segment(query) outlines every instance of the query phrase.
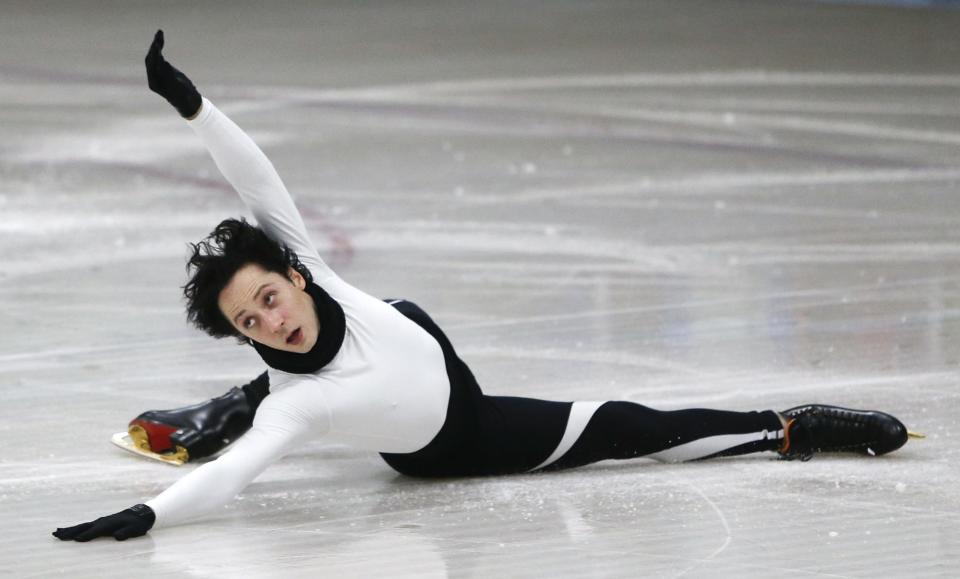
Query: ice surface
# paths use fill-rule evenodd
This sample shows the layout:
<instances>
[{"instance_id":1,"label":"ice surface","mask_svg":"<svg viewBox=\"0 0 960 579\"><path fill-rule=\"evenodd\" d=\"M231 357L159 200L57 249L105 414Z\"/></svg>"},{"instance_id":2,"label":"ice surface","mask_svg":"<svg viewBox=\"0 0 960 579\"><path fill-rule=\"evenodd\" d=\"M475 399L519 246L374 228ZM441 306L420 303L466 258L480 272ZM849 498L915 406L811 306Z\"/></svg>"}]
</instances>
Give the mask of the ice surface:
<instances>
[{"instance_id":1,"label":"ice surface","mask_svg":"<svg viewBox=\"0 0 960 579\"><path fill-rule=\"evenodd\" d=\"M953 575L960 561L956 427L960 316L960 60L956 41L960 12L771 2L411 3L101 3L5 2L0 23L0 345L0 576L388 577L912 577ZM414 299L439 320L488 392L560 399L625 398L658 407L782 408L813 401L890 410L929 437L883 458L818 457L806 464L759 457L679 465L613 461L558 474L430 482L397 477L376 456L322 443L308 443L265 473L216 518L125 542L61 543L48 535L54 528L110 513L153 496L187 471L124 455L108 439L142 409L171 407L215 396L262 370L253 352L209 339L185 326L179 295L186 244L242 208L173 110L146 89L141 60L156 27L166 28L168 56L264 147L299 202L317 244L344 278L375 295Z\"/></svg>"}]
</instances>

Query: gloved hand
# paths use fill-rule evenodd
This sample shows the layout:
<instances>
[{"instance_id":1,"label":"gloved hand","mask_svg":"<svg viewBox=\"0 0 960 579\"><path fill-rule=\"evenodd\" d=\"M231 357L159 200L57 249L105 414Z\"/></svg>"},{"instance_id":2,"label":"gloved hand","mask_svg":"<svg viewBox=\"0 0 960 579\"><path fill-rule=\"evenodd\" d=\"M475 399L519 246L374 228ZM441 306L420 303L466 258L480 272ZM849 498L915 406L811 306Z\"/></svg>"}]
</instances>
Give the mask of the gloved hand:
<instances>
[{"instance_id":1,"label":"gloved hand","mask_svg":"<svg viewBox=\"0 0 960 579\"><path fill-rule=\"evenodd\" d=\"M65 541L73 540L80 542L86 542L92 539L103 536L112 536L117 540L121 541L146 534L153 525L156 518L154 511L148 506L144 504L139 504L120 512L99 518L94 521L80 524L72 527L60 528L53 532L53 536Z\"/></svg>"},{"instance_id":2,"label":"gloved hand","mask_svg":"<svg viewBox=\"0 0 960 579\"><path fill-rule=\"evenodd\" d=\"M164 36L162 30L158 30L145 59L146 69L149 89L165 98L185 118L192 118L199 110L202 103L201 96L189 78L165 60L161 52L164 45Z\"/></svg>"}]
</instances>

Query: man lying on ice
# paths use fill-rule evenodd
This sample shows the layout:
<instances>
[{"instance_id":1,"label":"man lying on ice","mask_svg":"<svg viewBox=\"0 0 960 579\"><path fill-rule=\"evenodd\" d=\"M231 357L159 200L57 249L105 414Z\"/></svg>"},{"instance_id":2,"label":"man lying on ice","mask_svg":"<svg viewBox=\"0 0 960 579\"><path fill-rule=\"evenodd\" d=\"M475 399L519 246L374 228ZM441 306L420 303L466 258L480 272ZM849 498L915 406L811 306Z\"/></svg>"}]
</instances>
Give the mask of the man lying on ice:
<instances>
[{"instance_id":1,"label":"man lying on ice","mask_svg":"<svg viewBox=\"0 0 960 579\"><path fill-rule=\"evenodd\" d=\"M215 338L234 337L256 349L270 370L247 386L198 407L141 416L138 424L152 449L181 447L187 459L212 454L239 435L227 452L194 470L152 500L108 516L53 532L61 540L87 541L105 535L122 540L210 513L229 501L269 465L300 444L319 436L380 453L387 465L405 475L417 477L486 476L571 468L602 460L647 457L665 461L681 461L762 452L779 453L780 457L808 459L815 452L853 452L874 457L902 447L908 436L905 426L890 414L809 404L784 411L737 412L703 409L660 411L627 401L562 402L484 395L469 369L436 323L416 304L400 299L381 301L351 286L325 264L309 239L304 223L274 167L250 138L162 57L163 33L158 30L146 59L149 88L167 99L187 121L255 218L257 226L231 218L220 223L207 238L194 245L188 266L191 276L184 288L189 321Z\"/></svg>"}]
</instances>

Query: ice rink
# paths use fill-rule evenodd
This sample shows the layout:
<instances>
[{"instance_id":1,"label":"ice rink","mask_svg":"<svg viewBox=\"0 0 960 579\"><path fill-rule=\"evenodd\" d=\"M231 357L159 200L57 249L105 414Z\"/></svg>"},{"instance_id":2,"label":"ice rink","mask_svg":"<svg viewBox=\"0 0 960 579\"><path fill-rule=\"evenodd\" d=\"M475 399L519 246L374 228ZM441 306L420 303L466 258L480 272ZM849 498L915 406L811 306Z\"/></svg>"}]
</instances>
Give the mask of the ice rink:
<instances>
[{"instance_id":1,"label":"ice rink","mask_svg":"<svg viewBox=\"0 0 960 579\"><path fill-rule=\"evenodd\" d=\"M553 2L36 2L3 0L0 22L0 438L0 576L7 577L836 577L955 577L960 563L960 451L956 442L960 348L960 10L767 1ZM773 454L671 466L641 459L541 475L425 482L396 475L377 455L313 440L269 469L216 517L124 542L60 543L49 532L147 501L188 471L126 454L108 441L141 411L202 401L255 377L264 367L252 349L209 338L185 324L181 299L186 245L244 209L187 126L146 84L142 59L157 27L166 30L166 56L262 145L295 196L320 251L344 279L378 297L409 297L437 318L488 393L568 400L627 399L659 408L782 409L809 401L888 410L928 437L880 459L822 455L807 463L777 461Z\"/></svg>"}]
</instances>

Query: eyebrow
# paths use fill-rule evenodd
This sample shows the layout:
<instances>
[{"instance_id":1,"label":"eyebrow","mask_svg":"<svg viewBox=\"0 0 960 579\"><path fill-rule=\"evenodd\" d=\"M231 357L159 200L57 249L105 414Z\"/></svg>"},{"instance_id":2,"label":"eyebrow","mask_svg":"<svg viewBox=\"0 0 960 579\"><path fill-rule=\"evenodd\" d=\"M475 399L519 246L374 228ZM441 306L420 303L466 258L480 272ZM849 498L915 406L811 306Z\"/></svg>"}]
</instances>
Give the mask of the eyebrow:
<instances>
[{"instance_id":1,"label":"eyebrow","mask_svg":"<svg viewBox=\"0 0 960 579\"><path fill-rule=\"evenodd\" d=\"M261 285L257 290L253 297L253 301L256 302L260 294L264 288L271 284L268 282ZM246 309L242 309L241 311L237 313L233 319L234 325L239 325L236 320L242 316L242 315L246 313Z\"/></svg>"}]
</instances>

